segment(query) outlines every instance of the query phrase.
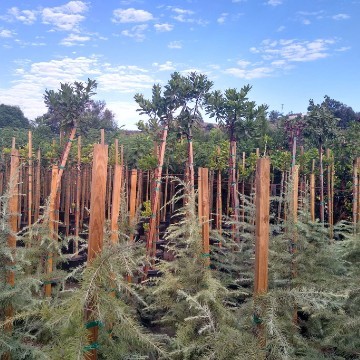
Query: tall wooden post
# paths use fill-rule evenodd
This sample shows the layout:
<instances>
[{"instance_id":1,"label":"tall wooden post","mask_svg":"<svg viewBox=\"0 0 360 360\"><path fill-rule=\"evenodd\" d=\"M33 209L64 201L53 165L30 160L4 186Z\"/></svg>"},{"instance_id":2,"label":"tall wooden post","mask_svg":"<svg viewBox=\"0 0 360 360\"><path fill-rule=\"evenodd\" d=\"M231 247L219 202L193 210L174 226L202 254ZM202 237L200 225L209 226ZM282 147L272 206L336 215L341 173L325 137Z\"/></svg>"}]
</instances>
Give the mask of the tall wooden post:
<instances>
[{"instance_id":1,"label":"tall wooden post","mask_svg":"<svg viewBox=\"0 0 360 360\"><path fill-rule=\"evenodd\" d=\"M160 195L161 184L162 168L164 163L164 159L168 129L165 125L162 135L158 160L158 165L155 171L154 178L154 185L151 207L151 214L149 224L149 229L147 237L147 251L149 256L153 256L156 254L153 254L154 244L153 245L157 224L156 213L159 207Z\"/></svg>"},{"instance_id":2,"label":"tall wooden post","mask_svg":"<svg viewBox=\"0 0 360 360\"><path fill-rule=\"evenodd\" d=\"M315 175L316 174L312 173L310 175L310 209L311 221L315 222Z\"/></svg>"},{"instance_id":3,"label":"tall wooden post","mask_svg":"<svg viewBox=\"0 0 360 360\"><path fill-rule=\"evenodd\" d=\"M329 148L326 151L327 163L328 161L327 170L327 186L328 206L328 218L329 230L330 240L333 239L333 196L332 191L333 187L332 180L332 173L333 169L331 152Z\"/></svg>"},{"instance_id":4,"label":"tall wooden post","mask_svg":"<svg viewBox=\"0 0 360 360\"><path fill-rule=\"evenodd\" d=\"M57 206L57 191L58 169L58 165L53 165L52 169L51 184L51 189L49 205L49 233L51 238L55 241L56 235L56 224L58 207ZM49 252L45 261L46 273L50 275L53 271L53 253ZM45 296L50 298L52 291L52 287L50 278L44 285L45 291Z\"/></svg>"},{"instance_id":5,"label":"tall wooden post","mask_svg":"<svg viewBox=\"0 0 360 360\"><path fill-rule=\"evenodd\" d=\"M136 209L137 183L137 170L132 168L131 172L130 185L130 201L129 218L129 222L131 227L135 226ZM134 231L131 231L130 237L130 241L134 241Z\"/></svg>"},{"instance_id":6,"label":"tall wooden post","mask_svg":"<svg viewBox=\"0 0 360 360\"><path fill-rule=\"evenodd\" d=\"M222 229L222 182L221 169L217 170L217 187L216 206L216 228L220 233L221 235ZM218 155L220 155L220 147L218 147L217 150Z\"/></svg>"},{"instance_id":7,"label":"tall wooden post","mask_svg":"<svg viewBox=\"0 0 360 360\"><path fill-rule=\"evenodd\" d=\"M360 181L359 177L360 173L360 158L358 158L354 160L353 167L353 208L353 221L354 233L356 233L360 230L358 228L358 224L360 221L360 213L359 215L360 204L359 193Z\"/></svg>"},{"instance_id":8,"label":"tall wooden post","mask_svg":"<svg viewBox=\"0 0 360 360\"><path fill-rule=\"evenodd\" d=\"M210 253L209 234L210 226L209 222L210 218L209 213L209 168L198 168L201 173L200 186L201 184L201 199L199 199L199 209L201 206L201 216L200 220L202 228L203 252L203 257L205 258L205 262L206 266L210 266Z\"/></svg>"},{"instance_id":9,"label":"tall wooden post","mask_svg":"<svg viewBox=\"0 0 360 360\"><path fill-rule=\"evenodd\" d=\"M9 213L9 227L11 232L8 236L7 242L10 249L13 260L8 263L10 269L15 265L16 239L16 234L18 230L18 220L19 204L18 200L19 194L18 186L19 182L19 151L15 148L15 144L13 141L13 146L11 152L10 174L9 181L9 199L8 203ZM12 319L14 315L14 310L12 304L9 304L5 309L5 319L7 322L4 327L4 331L11 333L13 329L13 324ZM15 271L9 269L6 273L6 283L13 288L15 285ZM10 360L11 358L10 353L5 353L2 358L2 360Z\"/></svg>"},{"instance_id":10,"label":"tall wooden post","mask_svg":"<svg viewBox=\"0 0 360 360\"><path fill-rule=\"evenodd\" d=\"M262 293L266 293L268 288L268 257L269 235L269 231L270 227L269 223L270 215L270 162L269 158L261 158L257 160L256 179L256 226L255 259L255 281L254 292L256 296Z\"/></svg>"},{"instance_id":11,"label":"tall wooden post","mask_svg":"<svg viewBox=\"0 0 360 360\"><path fill-rule=\"evenodd\" d=\"M88 263L90 264L98 254L102 251L104 231L105 219L106 186L107 178L108 150L108 146L103 144L95 144L94 148L92 174L91 190L90 209L89 234L88 247ZM97 360L97 351L95 346L98 336L98 326L93 326L89 328L89 349L85 354L85 360ZM97 320L95 312L96 304L94 303L94 299L90 299L85 312L86 319L89 323Z\"/></svg>"},{"instance_id":12,"label":"tall wooden post","mask_svg":"<svg viewBox=\"0 0 360 360\"><path fill-rule=\"evenodd\" d=\"M269 240L270 224L269 226L270 212L270 162L269 158L260 158L257 160L256 173L256 193L255 204L256 208L255 231L256 240L255 241L255 273L254 292L255 302L258 302L258 296L268 292L268 262ZM259 307L254 314L254 320L257 325L257 333L261 347L264 348L266 344L265 333L261 318L262 309L260 302Z\"/></svg>"},{"instance_id":13,"label":"tall wooden post","mask_svg":"<svg viewBox=\"0 0 360 360\"><path fill-rule=\"evenodd\" d=\"M35 179L35 191L34 212L34 223L38 220L40 212L41 189L41 153L40 148L37 153L37 161Z\"/></svg>"},{"instance_id":14,"label":"tall wooden post","mask_svg":"<svg viewBox=\"0 0 360 360\"><path fill-rule=\"evenodd\" d=\"M294 223L296 223L298 218L298 207L299 187L299 165L294 165L292 169L292 177L293 189L292 208L293 219Z\"/></svg>"},{"instance_id":15,"label":"tall wooden post","mask_svg":"<svg viewBox=\"0 0 360 360\"><path fill-rule=\"evenodd\" d=\"M33 188L33 171L32 150L32 133L33 132L29 131L28 136L28 225L30 226L32 223L32 218Z\"/></svg>"},{"instance_id":16,"label":"tall wooden post","mask_svg":"<svg viewBox=\"0 0 360 360\"><path fill-rule=\"evenodd\" d=\"M118 160L118 139L115 139L115 163L114 167L113 188L112 199L111 222L111 239L112 243L118 243L118 221L120 210L121 202L121 198L122 180L123 170L122 165L119 165Z\"/></svg>"},{"instance_id":17,"label":"tall wooden post","mask_svg":"<svg viewBox=\"0 0 360 360\"><path fill-rule=\"evenodd\" d=\"M80 229L80 212L81 190L82 189L81 182L81 136L78 137L77 152L77 168L76 189L76 205L75 212L76 210L75 217L75 238L74 251L75 255L78 255L78 244Z\"/></svg>"}]
</instances>

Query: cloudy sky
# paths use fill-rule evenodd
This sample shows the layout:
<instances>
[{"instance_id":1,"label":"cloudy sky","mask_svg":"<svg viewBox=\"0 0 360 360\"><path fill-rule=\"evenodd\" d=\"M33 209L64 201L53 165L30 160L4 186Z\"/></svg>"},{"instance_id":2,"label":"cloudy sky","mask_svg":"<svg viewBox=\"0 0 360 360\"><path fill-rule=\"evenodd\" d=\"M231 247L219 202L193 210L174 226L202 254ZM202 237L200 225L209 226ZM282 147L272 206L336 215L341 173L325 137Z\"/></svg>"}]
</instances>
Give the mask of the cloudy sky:
<instances>
[{"instance_id":1,"label":"cloudy sky","mask_svg":"<svg viewBox=\"0 0 360 360\"><path fill-rule=\"evenodd\" d=\"M119 124L133 129L138 117L133 96L137 91L149 96L153 83L165 84L174 70L186 74L191 71L205 73L214 83L214 89L239 88L246 84L253 85L249 99L268 104L271 110L305 112L310 98L320 103L325 94L359 110L360 80L359 69L360 51L359 30L360 0L122 0L91 0L87 1L35 0L30 1L2 0L0 4L0 103L19 105L29 119L33 119L46 111L43 101L44 89L58 89L60 82L82 81L90 78L99 81L97 99L105 100L109 108L114 111Z\"/></svg>"}]
</instances>

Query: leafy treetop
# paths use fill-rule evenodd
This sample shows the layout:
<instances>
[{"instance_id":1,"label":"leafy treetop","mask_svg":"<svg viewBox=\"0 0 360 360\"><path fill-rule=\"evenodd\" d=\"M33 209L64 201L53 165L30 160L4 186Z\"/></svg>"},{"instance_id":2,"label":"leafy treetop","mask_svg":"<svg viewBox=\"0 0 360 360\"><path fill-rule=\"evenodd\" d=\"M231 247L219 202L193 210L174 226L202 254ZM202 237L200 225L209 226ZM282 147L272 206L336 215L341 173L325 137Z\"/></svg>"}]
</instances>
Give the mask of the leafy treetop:
<instances>
[{"instance_id":1,"label":"leafy treetop","mask_svg":"<svg viewBox=\"0 0 360 360\"><path fill-rule=\"evenodd\" d=\"M60 89L58 91L50 90L45 90L44 101L49 110L51 120L59 124L60 129L66 130L73 127L78 127L80 118L90 101L91 96L95 94L94 90L97 88L96 80L91 80L89 78L86 84L75 81L73 84L69 83L61 83Z\"/></svg>"}]
</instances>

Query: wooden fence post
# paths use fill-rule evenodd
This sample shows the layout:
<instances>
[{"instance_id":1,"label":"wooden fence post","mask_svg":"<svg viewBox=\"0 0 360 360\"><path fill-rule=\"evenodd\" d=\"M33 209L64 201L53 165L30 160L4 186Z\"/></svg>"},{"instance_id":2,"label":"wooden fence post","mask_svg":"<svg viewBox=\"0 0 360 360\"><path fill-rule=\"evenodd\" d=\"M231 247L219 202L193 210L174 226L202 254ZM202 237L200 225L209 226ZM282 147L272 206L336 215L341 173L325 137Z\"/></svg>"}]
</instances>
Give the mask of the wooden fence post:
<instances>
[{"instance_id":1,"label":"wooden fence post","mask_svg":"<svg viewBox=\"0 0 360 360\"><path fill-rule=\"evenodd\" d=\"M90 209L89 233L88 248L88 264L90 264L98 254L102 251L104 231L105 219L106 186L107 178L108 150L108 146L103 144L95 144L94 149L92 173ZM95 346L98 336L98 326L94 326L89 329L89 347L92 348L85 353L85 360L97 360L97 351ZM86 319L89 322L97 320L96 317L94 300L90 299L85 313Z\"/></svg>"}]
</instances>

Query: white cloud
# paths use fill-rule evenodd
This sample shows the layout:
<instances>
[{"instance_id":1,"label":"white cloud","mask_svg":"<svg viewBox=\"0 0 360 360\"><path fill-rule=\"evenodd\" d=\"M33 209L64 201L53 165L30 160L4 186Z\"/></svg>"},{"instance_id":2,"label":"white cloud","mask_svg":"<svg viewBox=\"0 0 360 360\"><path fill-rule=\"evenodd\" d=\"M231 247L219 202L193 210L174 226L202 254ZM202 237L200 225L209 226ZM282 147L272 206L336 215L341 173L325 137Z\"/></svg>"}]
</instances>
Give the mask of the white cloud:
<instances>
[{"instance_id":1,"label":"white cloud","mask_svg":"<svg viewBox=\"0 0 360 360\"><path fill-rule=\"evenodd\" d=\"M218 19L217 18L217 22L220 24L222 24L226 21L228 14L228 13L222 13Z\"/></svg>"},{"instance_id":2,"label":"white cloud","mask_svg":"<svg viewBox=\"0 0 360 360\"><path fill-rule=\"evenodd\" d=\"M209 22L206 21L198 18L194 18L192 15L196 14L195 13L194 11L187 9L177 8L179 7L168 6L167 9L168 9L175 13L177 15L173 15L172 18L179 22L186 23L192 23L204 26Z\"/></svg>"},{"instance_id":3,"label":"white cloud","mask_svg":"<svg viewBox=\"0 0 360 360\"><path fill-rule=\"evenodd\" d=\"M282 4L284 2L281 0L269 0L265 3L268 5L273 6L278 6Z\"/></svg>"},{"instance_id":4,"label":"white cloud","mask_svg":"<svg viewBox=\"0 0 360 360\"><path fill-rule=\"evenodd\" d=\"M91 37L87 36L83 36L75 34L71 34L65 38L61 40L60 44L64 46L75 46L83 45L83 43L89 41Z\"/></svg>"},{"instance_id":5,"label":"white cloud","mask_svg":"<svg viewBox=\"0 0 360 360\"><path fill-rule=\"evenodd\" d=\"M302 62L313 61L321 58L325 58L329 56L330 47L335 43L335 40L329 39L319 39L312 41L301 41L290 39L284 39L277 41L273 41L268 39L263 41L260 47L256 48L251 48L250 51L254 53L260 53L263 59L272 61L282 59L291 62Z\"/></svg>"},{"instance_id":6,"label":"white cloud","mask_svg":"<svg viewBox=\"0 0 360 360\"><path fill-rule=\"evenodd\" d=\"M14 36L16 34L12 31L7 29L4 29L0 30L0 38L10 38Z\"/></svg>"},{"instance_id":7,"label":"white cloud","mask_svg":"<svg viewBox=\"0 0 360 360\"><path fill-rule=\"evenodd\" d=\"M343 52L347 51L351 49L351 47L347 46L349 47L344 47L346 46L335 49L335 51L339 52Z\"/></svg>"},{"instance_id":8,"label":"white cloud","mask_svg":"<svg viewBox=\"0 0 360 360\"><path fill-rule=\"evenodd\" d=\"M170 9L174 12L178 14L185 15L190 15L194 14L194 11L186 9L179 8L175 7L170 7Z\"/></svg>"},{"instance_id":9,"label":"white cloud","mask_svg":"<svg viewBox=\"0 0 360 360\"><path fill-rule=\"evenodd\" d=\"M181 49L182 47L182 42L180 41L172 41L168 44L168 48L173 49Z\"/></svg>"},{"instance_id":10,"label":"white cloud","mask_svg":"<svg viewBox=\"0 0 360 360\"><path fill-rule=\"evenodd\" d=\"M153 19L153 15L149 12L144 10L138 10L133 8L130 8L126 9L115 9L113 12L114 17L112 18L113 22L118 23L127 23L142 22L146 22Z\"/></svg>"},{"instance_id":11,"label":"white cloud","mask_svg":"<svg viewBox=\"0 0 360 360\"><path fill-rule=\"evenodd\" d=\"M165 23L161 23L163 24L155 24L154 27L157 32L168 32L173 30L174 26L171 24Z\"/></svg>"},{"instance_id":12,"label":"white cloud","mask_svg":"<svg viewBox=\"0 0 360 360\"><path fill-rule=\"evenodd\" d=\"M238 62L237 60L237 66L238 64L240 68L244 68L248 67L251 63L251 62L243 60L239 60Z\"/></svg>"},{"instance_id":13,"label":"white cloud","mask_svg":"<svg viewBox=\"0 0 360 360\"><path fill-rule=\"evenodd\" d=\"M336 42L334 39L318 39L311 41L301 41L294 39L282 39L278 40L266 39L261 42L261 46L250 48L250 52L261 57L261 61L256 62L252 62L242 59L238 60L235 66L227 68L224 73L245 79L251 79L269 77L275 75L281 70L288 70L294 68L296 63L314 61L328 57L335 51L345 51L349 48L344 48L334 49Z\"/></svg>"},{"instance_id":14,"label":"white cloud","mask_svg":"<svg viewBox=\"0 0 360 360\"><path fill-rule=\"evenodd\" d=\"M275 31L280 32L281 32L285 30L287 28L285 26L281 26Z\"/></svg>"},{"instance_id":15,"label":"white cloud","mask_svg":"<svg viewBox=\"0 0 360 360\"><path fill-rule=\"evenodd\" d=\"M14 20L14 19L22 22L27 25L33 24L36 21L37 17L37 11L27 10L20 10L16 7L13 7L8 10L9 19L10 21Z\"/></svg>"},{"instance_id":16,"label":"white cloud","mask_svg":"<svg viewBox=\"0 0 360 360\"><path fill-rule=\"evenodd\" d=\"M175 70L174 64L170 61L166 61L164 64L160 64L156 62L152 64L153 66L157 68L158 71L170 71Z\"/></svg>"},{"instance_id":17,"label":"white cloud","mask_svg":"<svg viewBox=\"0 0 360 360\"><path fill-rule=\"evenodd\" d=\"M54 26L56 30L69 31L77 31L79 24L86 18L82 14L88 10L86 3L82 1L71 1L64 5L57 7L49 8L44 8L42 11L42 20L44 24L48 24Z\"/></svg>"},{"instance_id":18,"label":"white cloud","mask_svg":"<svg viewBox=\"0 0 360 360\"><path fill-rule=\"evenodd\" d=\"M0 103L20 106L28 118L33 119L47 111L43 101L43 94L45 89L58 89L61 82L86 81L88 77L97 79L99 85L97 90L98 94L110 92L112 94L143 92L145 90L150 89L156 81L153 77L147 74L147 70L134 66L114 66L108 63L101 63L100 59L94 56L88 57L65 58L60 60L51 60L46 62L30 63L29 62L17 63L14 72L15 79L10 88L0 88Z\"/></svg>"},{"instance_id":19,"label":"white cloud","mask_svg":"<svg viewBox=\"0 0 360 360\"><path fill-rule=\"evenodd\" d=\"M269 67L256 67L258 68L249 69L233 68L229 68L225 70L224 69L224 73L240 78L249 80L250 79L269 77L273 71L273 69Z\"/></svg>"},{"instance_id":20,"label":"white cloud","mask_svg":"<svg viewBox=\"0 0 360 360\"><path fill-rule=\"evenodd\" d=\"M302 22L304 25L310 25L311 23L312 22L308 19L303 19Z\"/></svg>"},{"instance_id":21,"label":"white cloud","mask_svg":"<svg viewBox=\"0 0 360 360\"><path fill-rule=\"evenodd\" d=\"M123 126L127 130L136 130L138 129L135 123L139 121L143 116L139 115L139 112L136 111L138 107L134 101L129 102L127 101L118 101L115 100L111 101L107 101L107 108L111 110L115 115L115 120L119 126Z\"/></svg>"},{"instance_id":22,"label":"white cloud","mask_svg":"<svg viewBox=\"0 0 360 360\"><path fill-rule=\"evenodd\" d=\"M338 14L331 17L335 20L346 20L350 18L351 17L347 14L339 13L341 14Z\"/></svg>"},{"instance_id":23,"label":"white cloud","mask_svg":"<svg viewBox=\"0 0 360 360\"><path fill-rule=\"evenodd\" d=\"M124 36L128 36L127 37L133 38L137 41L143 41L145 38L145 33L143 33L147 30L148 26L147 24L141 24L139 25L134 26L130 29L124 30L120 33Z\"/></svg>"}]
</instances>

